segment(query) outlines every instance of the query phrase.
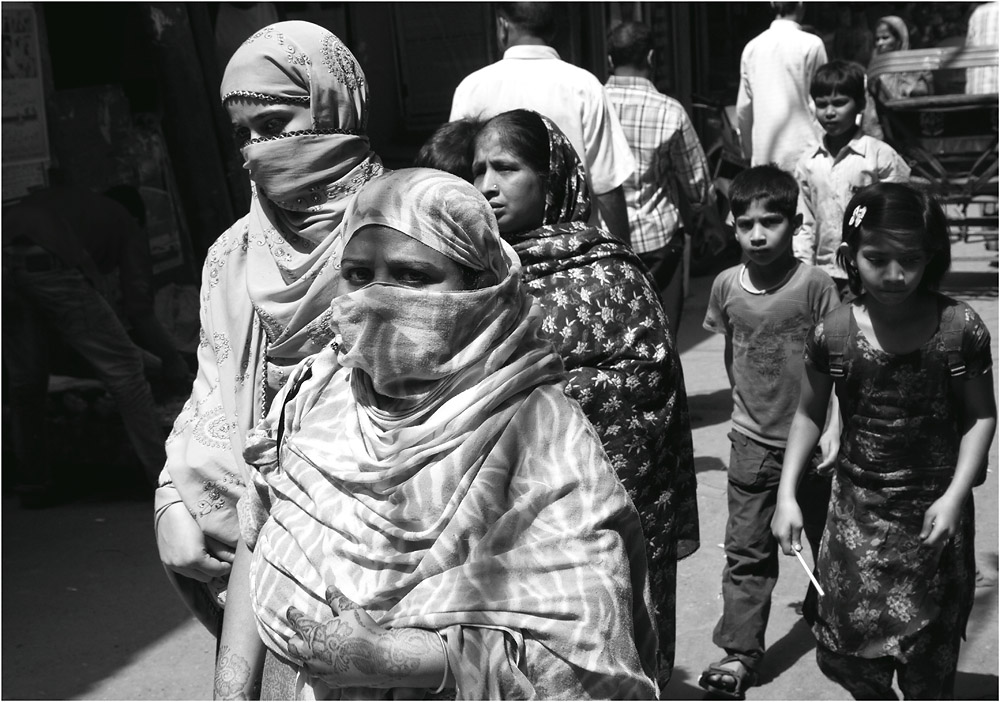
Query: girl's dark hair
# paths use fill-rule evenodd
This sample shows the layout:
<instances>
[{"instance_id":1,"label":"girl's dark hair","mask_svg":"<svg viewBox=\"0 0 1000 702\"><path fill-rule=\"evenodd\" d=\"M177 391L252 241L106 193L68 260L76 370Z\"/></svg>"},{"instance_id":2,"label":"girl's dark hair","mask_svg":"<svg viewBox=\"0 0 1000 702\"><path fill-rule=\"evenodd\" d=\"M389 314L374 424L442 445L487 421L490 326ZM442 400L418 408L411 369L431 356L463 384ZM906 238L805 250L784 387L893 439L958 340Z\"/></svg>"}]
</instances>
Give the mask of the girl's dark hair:
<instances>
[{"instance_id":1,"label":"girl's dark hair","mask_svg":"<svg viewBox=\"0 0 1000 702\"><path fill-rule=\"evenodd\" d=\"M861 112L866 105L865 76L864 70L858 63L837 59L820 66L817 70L810 84L810 96L814 98L825 97L837 92L849 97L854 100L857 111Z\"/></svg>"},{"instance_id":2,"label":"girl's dark hair","mask_svg":"<svg viewBox=\"0 0 1000 702\"><path fill-rule=\"evenodd\" d=\"M768 211L781 212L790 222L796 218L799 190L797 183L792 175L772 164L752 167L739 173L733 180L729 190L730 208L734 217L738 217L744 214L754 202L760 200Z\"/></svg>"},{"instance_id":3,"label":"girl's dark hair","mask_svg":"<svg viewBox=\"0 0 1000 702\"><path fill-rule=\"evenodd\" d=\"M476 142L490 129L495 130L504 148L513 154L533 170L543 180L548 176L550 155L549 136L547 129L539 114L527 110L519 109L502 113L488 120L476 138Z\"/></svg>"},{"instance_id":4,"label":"girl's dark hair","mask_svg":"<svg viewBox=\"0 0 1000 702\"><path fill-rule=\"evenodd\" d=\"M473 179L472 172L472 162L475 137L482 128L483 122L473 117L446 123L440 126L423 145L414 160L413 167L424 167L442 170L462 178L471 183Z\"/></svg>"},{"instance_id":5,"label":"girl's dark hair","mask_svg":"<svg viewBox=\"0 0 1000 702\"><path fill-rule=\"evenodd\" d=\"M928 194L909 185L900 183L878 183L862 189L853 196L846 208L843 221L842 238L848 249L838 251L837 262L847 272L850 291L856 295L862 294L862 283L855 262L860 245L874 237L885 237L910 243L916 238L929 259L919 286L923 290L937 290L951 263L950 240L946 216L937 201Z\"/></svg>"}]
</instances>

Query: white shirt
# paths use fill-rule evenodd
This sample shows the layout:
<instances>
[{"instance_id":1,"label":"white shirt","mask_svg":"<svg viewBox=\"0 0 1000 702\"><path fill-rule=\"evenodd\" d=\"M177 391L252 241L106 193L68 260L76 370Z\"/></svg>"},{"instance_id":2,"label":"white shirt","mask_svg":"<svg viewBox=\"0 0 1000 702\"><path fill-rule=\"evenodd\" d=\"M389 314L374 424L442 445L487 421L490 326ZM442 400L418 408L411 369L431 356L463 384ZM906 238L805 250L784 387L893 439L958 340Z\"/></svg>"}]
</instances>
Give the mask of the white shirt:
<instances>
[{"instance_id":1,"label":"white shirt","mask_svg":"<svg viewBox=\"0 0 1000 702\"><path fill-rule=\"evenodd\" d=\"M507 48L502 59L467 76L455 90L450 121L468 117L488 119L500 113L514 109L530 109L548 117L562 130L576 150L587 171L594 194L605 194L622 185L635 169L635 163L628 143L614 110L608 105L602 86L594 75L583 69L561 60L554 48L537 45L523 45Z\"/></svg>"},{"instance_id":2,"label":"white shirt","mask_svg":"<svg viewBox=\"0 0 1000 702\"><path fill-rule=\"evenodd\" d=\"M736 108L738 125L745 153L754 165L773 163L791 173L801 155L819 143L822 132L814 117L809 90L811 81L817 69L828 60L821 38L801 30L799 23L784 19L775 19L769 28L746 44L741 59L741 79Z\"/></svg>"},{"instance_id":3,"label":"white shirt","mask_svg":"<svg viewBox=\"0 0 1000 702\"><path fill-rule=\"evenodd\" d=\"M798 209L803 218L802 225L793 237L793 248L796 258L807 264L816 265L834 278L847 279L847 274L836 262L837 250L842 241L842 227L846 206L857 191L869 185L881 182L908 182L910 167L891 146L875 138L859 133L834 156L821 144L805 155L796 167L795 177L800 189Z\"/></svg>"}]
</instances>

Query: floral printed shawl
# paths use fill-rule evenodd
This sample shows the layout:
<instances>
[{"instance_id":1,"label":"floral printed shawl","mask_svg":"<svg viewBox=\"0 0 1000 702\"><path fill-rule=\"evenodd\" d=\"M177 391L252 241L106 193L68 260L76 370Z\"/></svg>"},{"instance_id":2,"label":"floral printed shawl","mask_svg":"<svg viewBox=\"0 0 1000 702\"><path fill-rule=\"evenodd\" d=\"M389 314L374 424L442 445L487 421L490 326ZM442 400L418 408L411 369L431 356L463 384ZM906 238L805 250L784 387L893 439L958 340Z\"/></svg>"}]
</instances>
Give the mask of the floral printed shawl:
<instances>
[{"instance_id":1,"label":"floral printed shawl","mask_svg":"<svg viewBox=\"0 0 1000 702\"><path fill-rule=\"evenodd\" d=\"M177 419L166 445L167 461L156 496L156 508L181 499L207 536L233 547L239 534L235 507L247 480L242 454L244 438L261 417L267 403L297 361L321 348L330 339L329 306L337 273L330 264L339 253L339 227L346 205L360 186L383 169L377 156L370 151L364 129L367 118L367 86L361 68L336 36L307 22L280 22L252 35L233 56L222 82L223 99L250 98L263 101L309 103L315 130L252 141L242 147L251 176L289 199L278 202L270 200L256 181L250 211L211 246L204 265L201 290L201 338L198 350L198 371L191 395ZM206 617L204 590L180 577L177 586L210 630L218 623ZM216 596L225 589L224 579L209 584Z\"/></svg>"},{"instance_id":2,"label":"floral printed shawl","mask_svg":"<svg viewBox=\"0 0 1000 702\"><path fill-rule=\"evenodd\" d=\"M654 698L656 642L639 520L582 411L563 392L561 359L537 336L538 318L523 287L518 257L501 240L487 202L470 184L439 172L415 169L376 179L361 192L348 215L347 239L368 221L416 228L406 233L466 267L499 272L500 282L486 289L434 293L375 283L343 297L398 294L400 304L420 304L446 312L464 301L489 312L463 311L470 324L482 316L509 320L503 329L481 324L472 338L457 329L453 359L463 357L462 349L476 348L478 358L438 381L441 387L405 410L389 411L345 349L330 347L301 363L246 450L246 459L260 471L241 506L247 543L252 544L251 591L261 637L277 655L303 666L286 644L293 633L285 615L290 604L319 620L330 617L324 594L331 584L368 611L383 626L433 628L443 634L459 698ZM336 691L344 698L368 698L393 692L364 689L330 690L313 678L308 683L317 698ZM465 218L478 211L477 231L451 228L451 218ZM433 187L422 186L418 178L437 180ZM269 510L260 531L261 505Z\"/></svg>"},{"instance_id":3,"label":"floral printed shawl","mask_svg":"<svg viewBox=\"0 0 1000 702\"><path fill-rule=\"evenodd\" d=\"M645 533L652 589L659 625L661 681L670 677L674 653L676 560L697 550L699 536L692 437L681 365L658 296L637 256L609 232L586 225L590 209L590 196L580 163L567 139L552 122L543 117L550 135L550 167L544 225L536 230L506 236L521 259L528 287L543 310L542 332L559 350L569 375L568 394L577 400L594 425L615 468L640 513Z\"/></svg>"}]
</instances>

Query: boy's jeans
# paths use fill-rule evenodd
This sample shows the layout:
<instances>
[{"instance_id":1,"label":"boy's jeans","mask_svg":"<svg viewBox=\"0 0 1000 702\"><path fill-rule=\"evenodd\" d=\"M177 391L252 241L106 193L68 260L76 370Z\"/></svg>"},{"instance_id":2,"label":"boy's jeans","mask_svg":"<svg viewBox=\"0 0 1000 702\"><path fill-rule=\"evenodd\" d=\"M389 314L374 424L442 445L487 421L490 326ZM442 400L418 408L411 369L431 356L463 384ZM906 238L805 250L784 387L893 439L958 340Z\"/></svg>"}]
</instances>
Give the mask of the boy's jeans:
<instances>
[{"instance_id":1,"label":"boy's jeans","mask_svg":"<svg viewBox=\"0 0 1000 702\"><path fill-rule=\"evenodd\" d=\"M763 654L772 593L777 579L779 547L771 532L771 522L774 512L784 450L760 443L737 431L731 431L729 435L732 445L728 479L728 497L729 515L725 538L726 563L722 578L723 613L713 632L713 642L729 654L738 655L746 667L756 666ZM820 477L808 469L800 483L797 496L804 520L804 531L814 557L818 552L825 521L830 492L830 477ZM808 619L815 605L816 590L810 584L804 611Z\"/></svg>"}]
</instances>

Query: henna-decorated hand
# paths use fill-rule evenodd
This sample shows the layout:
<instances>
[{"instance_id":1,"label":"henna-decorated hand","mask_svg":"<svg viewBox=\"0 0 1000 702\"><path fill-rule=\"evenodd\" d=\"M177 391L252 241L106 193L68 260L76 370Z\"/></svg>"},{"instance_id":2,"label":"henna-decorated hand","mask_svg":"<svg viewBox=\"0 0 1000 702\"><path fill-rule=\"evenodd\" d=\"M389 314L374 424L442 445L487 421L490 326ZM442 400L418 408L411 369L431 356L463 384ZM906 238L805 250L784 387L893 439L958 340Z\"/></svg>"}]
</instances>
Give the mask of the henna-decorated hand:
<instances>
[{"instance_id":1,"label":"henna-decorated hand","mask_svg":"<svg viewBox=\"0 0 1000 702\"><path fill-rule=\"evenodd\" d=\"M287 609L287 619L297 634L289 641L290 652L300 660L307 672L320 678L333 688L356 686L388 688L405 685L407 680L420 671L422 659L441 650L437 634L421 629L388 630L383 628L362 608L347 598L335 587L327 589L326 598L333 616L320 622L310 618L293 606Z\"/></svg>"}]
</instances>

